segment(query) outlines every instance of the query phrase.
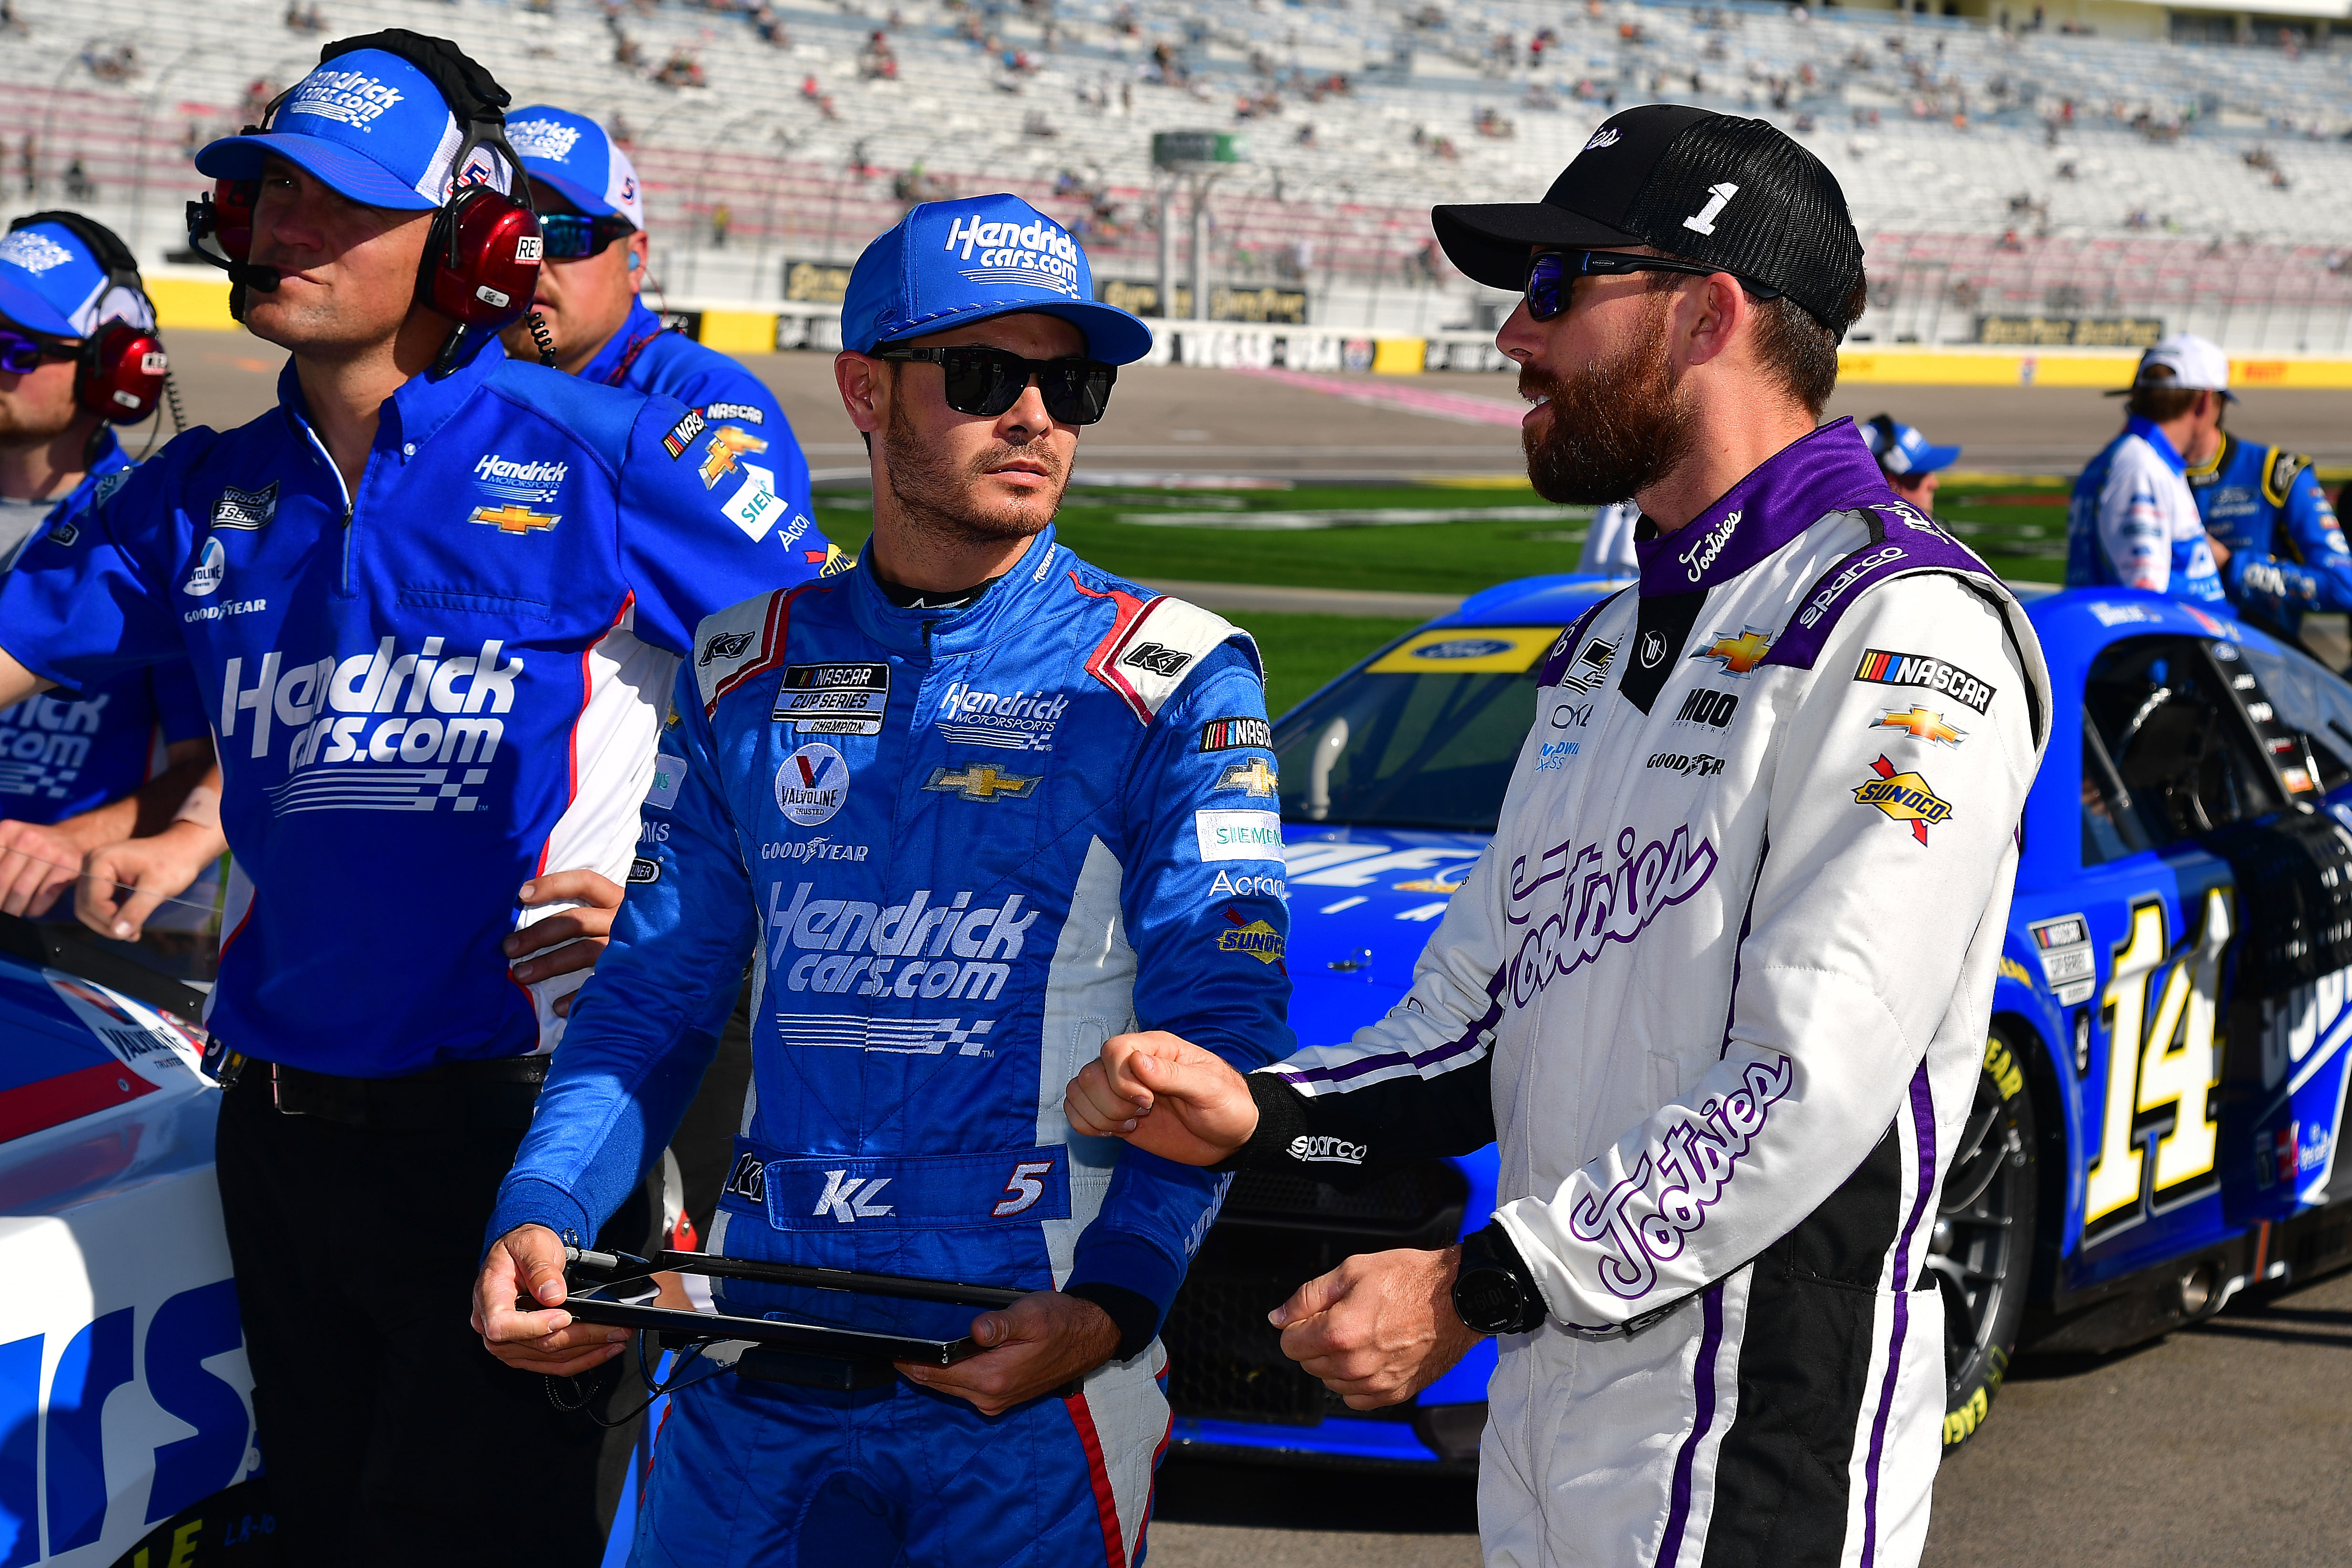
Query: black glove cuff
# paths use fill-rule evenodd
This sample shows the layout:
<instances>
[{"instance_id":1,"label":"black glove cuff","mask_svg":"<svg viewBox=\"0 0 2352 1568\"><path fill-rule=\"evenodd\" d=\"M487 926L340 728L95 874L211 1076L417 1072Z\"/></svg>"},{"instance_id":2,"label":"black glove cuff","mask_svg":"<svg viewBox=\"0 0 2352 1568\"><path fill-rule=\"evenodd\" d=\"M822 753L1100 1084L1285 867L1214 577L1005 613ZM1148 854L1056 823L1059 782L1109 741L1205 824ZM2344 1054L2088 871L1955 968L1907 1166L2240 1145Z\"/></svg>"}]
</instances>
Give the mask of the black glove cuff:
<instances>
[{"instance_id":1,"label":"black glove cuff","mask_svg":"<svg viewBox=\"0 0 2352 1568\"><path fill-rule=\"evenodd\" d=\"M1480 1270L1499 1270L1510 1276L1517 1285L1522 1310L1516 1321L1481 1331L1511 1333L1528 1332L1540 1325L1548 1310L1536 1279L1507 1231L1496 1220L1462 1239L1456 1280Z\"/></svg>"},{"instance_id":2,"label":"black glove cuff","mask_svg":"<svg viewBox=\"0 0 2352 1568\"><path fill-rule=\"evenodd\" d=\"M1160 1313L1154 1301L1136 1291L1104 1282L1082 1282L1065 1289L1064 1294L1096 1304L1111 1319L1120 1336L1112 1359L1124 1362L1142 1353L1158 1335Z\"/></svg>"},{"instance_id":3,"label":"black glove cuff","mask_svg":"<svg viewBox=\"0 0 2352 1568\"><path fill-rule=\"evenodd\" d=\"M1258 1124L1249 1140L1234 1154L1208 1168L1216 1173L1290 1164L1286 1151L1291 1143L1307 1131L1307 1098L1283 1079L1268 1072L1252 1072L1244 1076L1258 1112Z\"/></svg>"}]
</instances>

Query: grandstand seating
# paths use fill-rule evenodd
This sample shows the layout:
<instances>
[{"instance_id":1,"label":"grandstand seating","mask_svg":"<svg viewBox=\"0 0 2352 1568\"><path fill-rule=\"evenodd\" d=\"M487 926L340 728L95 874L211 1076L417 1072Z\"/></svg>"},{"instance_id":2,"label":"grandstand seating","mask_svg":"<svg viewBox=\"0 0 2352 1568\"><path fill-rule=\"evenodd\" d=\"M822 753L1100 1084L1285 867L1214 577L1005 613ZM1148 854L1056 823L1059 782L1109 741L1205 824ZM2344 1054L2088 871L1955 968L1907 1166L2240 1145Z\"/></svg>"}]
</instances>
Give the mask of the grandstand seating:
<instances>
[{"instance_id":1,"label":"grandstand seating","mask_svg":"<svg viewBox=\"0 0 2352 1568\"><path fill-rule=\"evenodd\" d=\"M1807 142L1841 176L1870 248L1883 337L1967 338L1979 311L2158 315L2251 348L2340 350L2352 301L2339 248L2352 249L2351 108L2337 54L2024 34L1885 12L1545 0L1370 0L1305 5L1235 0L853 0L768 12L773 44L743 9L660 0L368 0L364 16L320 0L330 32L395 25L456 37L524 100L558 100L628 128L654 215L658 272L675 293L709 299L775 299L787 260L845 260L920 193L1013 188L1081 228L1103 274L1149 279L1159 254L1149 133L1179 127L1245 130L1254 156L1215 188L1218 280L1307 288L1319 318L1406 327L1469 320L1476 294L1428 249L1427 205L1465 195L1532 198L1613 105L1666 97L1769 115ZM313 59L320 38L289 28L278 0L16 0L24 31L0 39L0 186L16 211L31 205L18 165L32 136L41 202L67 200L69 164L95 189L78 199L155 256L175 244L178 207L194 187L185 142L236 129L251 84L283 87ZM860 68L876 28L887 31L890 73ZM662 85L672 58L691 61L705 86Z\"/></svg>"}]
</instances>

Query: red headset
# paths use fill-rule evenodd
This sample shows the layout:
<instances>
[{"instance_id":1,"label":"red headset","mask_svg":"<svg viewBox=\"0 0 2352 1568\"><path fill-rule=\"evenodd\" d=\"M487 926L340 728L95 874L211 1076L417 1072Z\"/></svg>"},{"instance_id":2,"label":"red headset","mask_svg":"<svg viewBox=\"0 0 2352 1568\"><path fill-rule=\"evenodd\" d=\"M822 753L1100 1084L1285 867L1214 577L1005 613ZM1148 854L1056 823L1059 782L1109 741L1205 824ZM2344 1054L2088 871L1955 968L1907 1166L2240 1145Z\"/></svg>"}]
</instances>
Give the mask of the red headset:
<instances>
[{"instance_id":1,"label":"red headset","mask_svg":"<svg viewBox=\"0 0 2352 1568\"><path fill-rule=\"evenodd\" d=\"M544 253L541 227L530 200L528 174L504 135L504 110L511 97L483 68L446 40L394 28L330 43L320 51L320 65L357 49L375 49L397 55L427 76L466 131L451 166L461 184L434 217L421 262L415 300L458 323L436 359L436 374L445 374L469 335L500 331L529 313ZM233 317L244 320L247 289L275 291L278 271L250 262L257 182L220 180L211 194L187 205L187 223L192 250L231 274ZM478 151L504 159L512 173L512 195L481 180L462 183ZM290 89L267 106L261 127L246 127L245 135L265 132Z\"/></svg>"},{"instance_id":2,"label":"red headset","mask_svg":"<svg viewBox=\"0 0 2352 1568\"><path fill-rule=\"evenodd\" d=\"M133 425L152 416L163 395L169 361L161 340L152 330L119 319L102 322L82 339L76 355L75 399L79 407L115 425ZM68 229L87 247L108 276L107 293L124 289L139 298L152 318L134 257L113 232L78 213L48 210L19 217L9 224L9 233L45 222Z\"/></svg>"}]
</instances>

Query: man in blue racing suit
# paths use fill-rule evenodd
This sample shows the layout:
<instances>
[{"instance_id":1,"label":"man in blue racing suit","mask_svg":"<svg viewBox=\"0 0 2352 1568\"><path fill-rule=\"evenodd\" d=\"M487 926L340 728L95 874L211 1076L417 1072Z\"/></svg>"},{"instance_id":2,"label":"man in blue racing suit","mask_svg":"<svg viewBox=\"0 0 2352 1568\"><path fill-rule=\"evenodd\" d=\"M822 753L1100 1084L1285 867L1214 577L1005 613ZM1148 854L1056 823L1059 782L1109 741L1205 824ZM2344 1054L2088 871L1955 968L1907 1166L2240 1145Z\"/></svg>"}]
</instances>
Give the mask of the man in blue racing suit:
<instances>
[{"instance_id":1,"label":"man in blue racing suit","mask_svg":"<svg viewBox=\"0 0 2352 1568\"><path fill-rule=\"evenodd\" d=\"M803 468L702 474L726 452L687 408L510 360L484 326L461 331L449 311L489 287L519 310L529 299L531 226L505 202L520 180L500 132L504 90L446 42L393 30L331 44L258 130L200 151L198 170L251 196L251 227L232 250L247 330L290 352L276 407L235 431L190 430L79 518L35 542L0 590L0 702L187 658L223 753L222 825L253 891L232 904L208 1017L215 1046L236 1052L215 1138L222 1203L280 1549L290 1563L504 1563L500 1524L522 1487L551 1510L538 1561L589 1563L603 1551L595 1427L551 1410L541 1388L492 1364L449 1306L472 1277L499 1181L512 1161L580 973L527 980L508 967L502 939L552 910L538 895L566 872L625 877L656 760L665 691L701 618L748 594L811 578L825 550L808 527ZM398 1265L399 1289L354 1289L347 1253L324 1237L357 1237ZM393 891L406 918L358 918L362 890Z\"/></svg>"},{"instance_id":2,"label":"man in blue racing suit","mask_svg":"<svg viewBox=\"0 0 2352 1568\"><path fill-rule=\"evenodd\" d=\"M644 1564L1109 1563L1139 1560L1156 1464L1170 1430L1158 1328L1222 1197L1224 1180L1069 1133L1060 1085L1129 1019L1184 1020L1237 1067L1289 1048L1277 789L1255 645L1215 616L1104 574L1057 543L1050 528L1083 425L1099 419L1115 370L1150 347L1142 323L1094 300L1084 255L1062 227L1010 195L919 205L859 258L845 310L840 392L872 449L877 530L854 573L753 599L702 623L665 744L685 761L673 809L675 871L632 889L493 1217L476 1310L491 1350L512 1365L560 1373L592 1366L622 1348L562 1310L562 1243L590 1237L656 1155L696 1082L747 958L754 972L754 1078L711 1247L730 1256L992 1284L1029 1292L1003 1310L848 1307L727 1280L719 1304L980 1342L982 1353L851 1394L720 1374L675 1394L656 1450L633 1561Z\"/></svg>"},{"instance_id":3,"label":"man in blue racing suit","mask_svg":"<svg viewBox=\"0 0 2352 1568\"><path fill-rule=\"evenodd\" d=\"M2305 613L2352 611L2352 554L2334 510L2319 484L2310 458L2278 447L2251 444L2218 427L2205 451L2188 453L2187 479L2207 531L2228 553L2221 574L2231 600L2243 617L2296 637Z\"/></svg>"},{"instance_id":4,"label":"man in blue racing suit","mask_svg":"<svg viewBox=\"0 0 2352 1568\"><path fill-rule=\"evenodd\" d=\"M2145 351L2129 388L2126 427L2088 464L2073 489L2068 521L2067 586L2139 587L2211 611L2227 611L2228 600L2215 555L2187 479L2185 452L2199 447L2219 428L2227 391L2228 361L2218 346L2194 334L2177 334Z\"/></svg>"}]
</instances>

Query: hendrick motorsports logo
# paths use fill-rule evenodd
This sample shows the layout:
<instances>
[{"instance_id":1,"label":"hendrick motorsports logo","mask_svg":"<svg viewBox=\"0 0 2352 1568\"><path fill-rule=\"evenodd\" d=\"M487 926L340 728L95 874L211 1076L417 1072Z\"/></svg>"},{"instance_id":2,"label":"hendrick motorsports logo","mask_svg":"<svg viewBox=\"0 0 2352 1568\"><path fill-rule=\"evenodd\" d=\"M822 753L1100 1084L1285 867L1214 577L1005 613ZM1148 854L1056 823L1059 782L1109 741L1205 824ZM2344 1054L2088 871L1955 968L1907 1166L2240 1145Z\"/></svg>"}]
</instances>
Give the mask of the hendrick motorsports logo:
<instances>
[{"instance_id":1,"label":"hendrick motorsports logo","mask_svg":"<svg viewBox=\"0 0 2352 1568\"><path fill-rule=\"evenodd\" d=\"M952 683L941 698L934 721L941 737L950 741L1012 750L1051 751L1054 731L1070 700L1067 694L1018 690L1003 693L978 689L960 681Z\"/></svg>"},{"instance_id":2,"label":"hendrick motorsports logo","mask_svg":"<svg viewBox=\"0 0 2352 1568\"><path fill-rule=\"evenodd\" d=\"M283 110L288 115L303 114L348 124L362 130L370 129L373 121L405 99L399 90L358 71L337 72L321 69L314 72L299 85Z\"/></svg>"},{"instance_id":3,"label":"hendrick motorsports logo","mask_svg":"<svg viewBox=\"0 0 2352 1568\"><path fill-rule=\"evenodd\" d=\"M477 485L484 491L505 500L527 503L553 501L568 474L568 463L550 460L519 461L493 454L481 457L473 471Z\"/></svg>"}]
</instances>

